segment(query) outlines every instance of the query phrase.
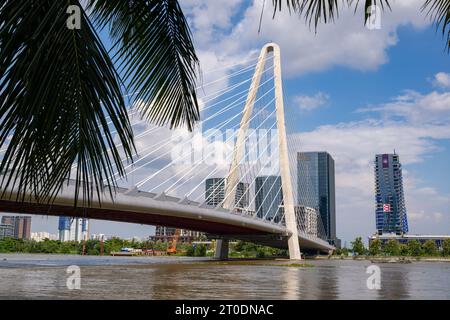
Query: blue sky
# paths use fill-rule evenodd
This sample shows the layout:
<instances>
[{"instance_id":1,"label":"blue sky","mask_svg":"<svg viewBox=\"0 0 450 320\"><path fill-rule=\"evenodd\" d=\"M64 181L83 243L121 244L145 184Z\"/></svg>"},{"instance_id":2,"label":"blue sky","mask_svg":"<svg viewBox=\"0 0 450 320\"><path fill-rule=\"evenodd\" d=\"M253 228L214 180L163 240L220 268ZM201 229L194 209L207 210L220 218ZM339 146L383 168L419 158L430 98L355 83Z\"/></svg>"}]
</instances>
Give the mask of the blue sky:
<instances>
[{"instance_id":1,"label":"blue sky","mask_svg":"<svg viewBox=\"0 0 450 320\"><path fill-rule=\"evenodd\" d=\"M336 161L337 232L339 237L348 242L358 236L366 237L374 232L373 175L372 162L376 153L392 152L395 147L403 164L407 207L411 233L448 234L450 230L450 173L448 165L450 158L450 71L449 55L444 51L444 40L420 11L423 0L397 0L392 5L392 12L383 12L381 30L367 30L362 24L362 12L342 9L340 17L335 24L319 26L316 35L299 18L283 12L272 21L271 1L267 2L261 34L257 33L262 1L226 0L217 1L199 0L187 0L182 3L191 27L203 70L211 70L226 64L237 63L258 52L266 42L274 41L280 45L282 52L286 112L296 122L304 150L324 150L330 152ZM94 221L91 228L94 233L116 234L122 236L146 236L154 231L152 227ZM33 231L48 231L56 233L57 222L52 218L34 218ZM204 81L214 80L208 74Z\"/></svg>"}]
</instances>

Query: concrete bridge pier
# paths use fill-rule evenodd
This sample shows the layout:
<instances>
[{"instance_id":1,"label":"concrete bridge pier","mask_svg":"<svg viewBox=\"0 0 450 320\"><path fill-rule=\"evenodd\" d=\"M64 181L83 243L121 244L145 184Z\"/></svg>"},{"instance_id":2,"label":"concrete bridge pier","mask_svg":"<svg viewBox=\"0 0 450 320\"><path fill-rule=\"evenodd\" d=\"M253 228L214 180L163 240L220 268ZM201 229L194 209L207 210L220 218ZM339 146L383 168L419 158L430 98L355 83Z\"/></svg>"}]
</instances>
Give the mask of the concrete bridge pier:
<instances>
[{"instance_id":1,"label":"concrete bridge pier","mask_svg":"<svg viewBox=\"0 0 450 320\"><path fill-rule=\"evenodd\" d=\"M228 260L229 246L229 240L227 239L217 239L215 245L215 250L214 259L221 260Z\"/></svg>"}]
</instances>

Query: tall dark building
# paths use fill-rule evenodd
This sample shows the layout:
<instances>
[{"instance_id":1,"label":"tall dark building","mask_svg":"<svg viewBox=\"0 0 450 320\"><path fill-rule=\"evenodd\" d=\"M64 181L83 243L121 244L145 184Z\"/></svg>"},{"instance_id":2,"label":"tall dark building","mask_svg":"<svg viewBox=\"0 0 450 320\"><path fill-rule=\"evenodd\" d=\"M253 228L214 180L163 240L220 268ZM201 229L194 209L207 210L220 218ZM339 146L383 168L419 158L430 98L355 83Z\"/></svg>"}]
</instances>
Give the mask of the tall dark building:
<instances>
[{"instance_id":1,"label":"tall dark building","mask_svg":"<svg viewBox=\"0 0 450 320\"><path fill-rule=\"evenodd\" d=\"M339 240L336 236L336 219L335 196L335 170L334 161L330 154L326 152L301 152L297 154L298 184L298 205L315 209L319 214L329 242L334 245L340 246Z\"/></svg>"},{"instance_id":2,"label":"tall dark building","mask_svg":"<svg viewBox=\"0 0 450 320\"><path fill-rule=\"evenodd\" d=\"M378 154L375 158L375 198L376 226L378 234L387 233L404 234L408 232L408 228L407 215L404 197L401 165L398 154Z\"/></svg>"},{"instance_id":3,"label":"tall dark building","mask_svg":"<svg viewBox=\"0 0 450 320\"><path fill-rule=\"evenodd\" d=\"M278 221L281 217L282 213L283 197L281 186L281 176L261 176L255 178L255 206L256 216L270 220Z\"/></svg>"},{"instance_id":4,"label":"tall dark building","mask_svg":"<svg viewBox=\"0 0 450 320\"><path fill-rule=\"evenodd\" d=\"M4 225L8 225L12 226L13 233L12 236L15 239L22 239L29 240L31 237L31 217L29 216L4 216L3 215L1 224Z\"/></svg>"}]
</instances>

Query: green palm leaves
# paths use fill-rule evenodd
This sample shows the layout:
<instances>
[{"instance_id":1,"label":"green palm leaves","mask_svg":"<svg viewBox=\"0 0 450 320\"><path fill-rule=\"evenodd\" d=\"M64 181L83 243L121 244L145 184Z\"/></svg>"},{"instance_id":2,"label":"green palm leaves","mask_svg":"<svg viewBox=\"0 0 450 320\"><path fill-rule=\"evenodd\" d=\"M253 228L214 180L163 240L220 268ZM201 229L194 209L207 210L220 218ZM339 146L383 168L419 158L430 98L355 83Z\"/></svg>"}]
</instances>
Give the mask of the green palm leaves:
<instances>
[{"instance_id":1,"label":"green palm leaves","mask_svg":"<svg viewBox=\"0 0 450 320\"><path fill-rule=\"evenodd\" d=\"M421 10L426 10L428 15L434 20L437 28L439 28L440 25L442 29L442 34L445 38L445 34L447 34L446 47L448 52L450 52L450 0L426 0Z\"/></svg>"},{"instance_id":2,"label":"green palm leaves","mask_svg":"<svg viewBox=\"0 0 450 320\"><path fill-rule=\"evenodd\" d=\"M339 3L346 4L350 6L355 4L355 11L361 0L272 0L274 7L274 17L277 10L281 10L284 1L289 11L293 11L303 16L309 25L313 24L316 29L318 25L322 20L325 23L333 21L339 16ZM369 7L373 5L379 5L383 10L386 5L390 10L390 5L388 0L364 0L365 12L365 18L364 23L366 23L370 15Z\"/></svg>"},{"instance_id":3,"label":"green palm leaves","mask_svg":"<svg viewBox=\"0 0 450 320\"><path fill-rule=\"evenodd\" d=\"M119 0L89 1L95 23L110 28L112 38L116 41L114 57L106 51L87 15L77 0L4 0L0 7L0 149L5 150L0 165L0 190L3 195L13 188L16 200L27 200L26 195L38 201L50 201L60 190L67 178L75 178L77 182L75 201L81 198L87 204L95 193L100 194L104 188L104 181L111 193L116 182L110 178L116 169L122 177L124 173L121 157L131 158L134 150L133 137L121 88L122 82L126 83L129 90L140 91L137 97L148 101L143 110L149 119L161 125L168 124L175 126L187 124L190 129L199 116L195 93L195 68L198 62L183 15L176 0L132 1ZM73 30L67 28L67 7L74 4L81 8L81 28ZM112 132L117 132L117 139L123 150L117 150ZM119 71L126 76L119 77ZM119 66L117 70L112 60Z\"/></svg>"},{"instance_id":4,"label":"green palm leaves","mask_svg":"<svg viewBox=\"0 0 450 320\"><path fill-rule=\"evenodd\" d=\"M178 2L174 0L158 1L90 0L90 5L96 22L102 27L109 26L111 35L114 40L115 57L131 91L140 91L135 98L152 103L145 105L143 111L149 120L160 125L169 124L173 128L185 123L191 130L193 125L199 118L199 114L195 90L195 73L198 63L188 26Z\"/></svg>"}]
</instances>

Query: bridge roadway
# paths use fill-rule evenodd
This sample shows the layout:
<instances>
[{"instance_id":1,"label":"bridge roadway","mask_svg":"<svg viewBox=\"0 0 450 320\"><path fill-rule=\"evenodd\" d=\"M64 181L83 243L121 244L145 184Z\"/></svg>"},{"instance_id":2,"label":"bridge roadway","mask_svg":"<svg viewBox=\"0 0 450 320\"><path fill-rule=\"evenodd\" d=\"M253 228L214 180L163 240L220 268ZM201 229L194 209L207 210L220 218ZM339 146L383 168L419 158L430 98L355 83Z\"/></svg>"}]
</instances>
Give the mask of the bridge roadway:
<instances>
[{"instance_id":1,"label":"bridge roadway","mask_svg":"<svg viewBox=\"0 0 450 320\"><path fill-rule=\"evenodd\" d=\"M0 197L0 212L20 213L42 215L80 217L94 219L133 223L149 225L159 225L205 232L212 238L243 240L274 247L287 249L287 239L290 233L286 226L241 213L237 213L221 208L216 208L188 200L166 195L140 191L136 189L117 188L113 199L107 194L102 194L101 205L95 195L90 207L74 207L75 182L71 180L61 191L52 204L39 204L30 201L16 202L16 194L7 191ZM299 230L299 236L300 246L303 251L326 252L335 248L325 241Z\"/></svg>"}]
</instances>

